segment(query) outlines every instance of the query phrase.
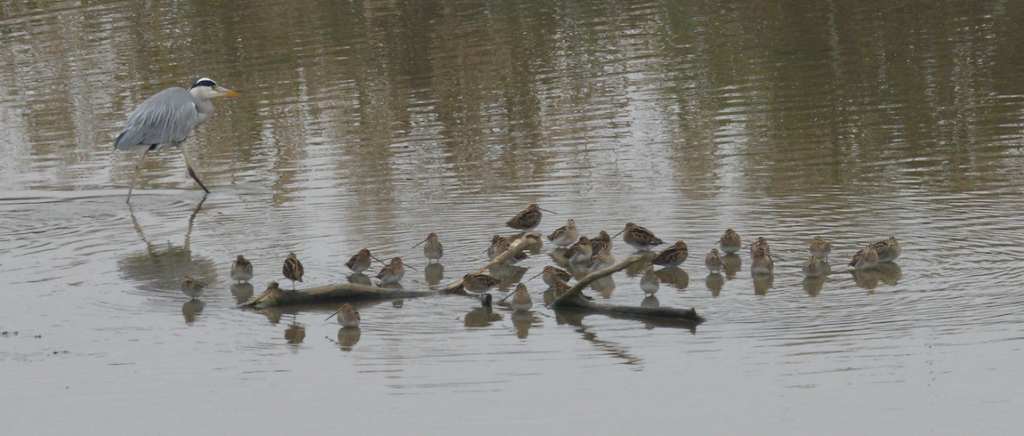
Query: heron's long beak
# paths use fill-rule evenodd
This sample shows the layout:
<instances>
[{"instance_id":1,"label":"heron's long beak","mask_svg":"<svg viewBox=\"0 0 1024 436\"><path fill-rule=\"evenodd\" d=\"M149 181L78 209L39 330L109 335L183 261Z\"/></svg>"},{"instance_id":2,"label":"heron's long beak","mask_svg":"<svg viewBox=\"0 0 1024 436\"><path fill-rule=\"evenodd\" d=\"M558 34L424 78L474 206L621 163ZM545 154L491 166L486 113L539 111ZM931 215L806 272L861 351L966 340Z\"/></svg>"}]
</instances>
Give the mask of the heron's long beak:
<instances>
[{"instance_id":1,"label":"heron's long beak","mask_svg":"<svg viewBox=\"0 0 1024 436\"><path fill-rule=\"evenodd\" d=\"M221 93L228 96L233 97L241 97L241 94L226 88L225 87L217 86L216 90Z\"/></svg>"}]
</instances>

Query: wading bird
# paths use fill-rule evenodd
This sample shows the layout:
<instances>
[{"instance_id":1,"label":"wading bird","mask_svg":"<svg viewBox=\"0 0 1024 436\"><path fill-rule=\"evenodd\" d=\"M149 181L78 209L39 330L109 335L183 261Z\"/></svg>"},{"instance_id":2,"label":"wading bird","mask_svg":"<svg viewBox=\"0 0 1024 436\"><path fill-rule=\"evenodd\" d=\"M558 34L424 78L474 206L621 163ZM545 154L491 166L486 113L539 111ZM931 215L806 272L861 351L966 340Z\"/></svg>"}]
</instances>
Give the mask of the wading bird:
<instances>
[{"instance_id":1,"label":"wading bird","mask_svg":"<svg viewBox=\"0 0 1024 436\"><path fill-rule=\"evenodd\" d=\"M548 210L539 208L538 204L530 204L527 209L520 212L506 223L508 227L525 232L531 231L539 225L542 217L542 211L553 213L555 213Z\"/></svg>"},{"instance_id":2,"label":"wading bird","mask_svg":"<svg viewBox=\"0 0 1024 436\"><path fill-rule=\"evenodd\" d=\"M815 236L812 241L810 248L810 253L812 256L821 260L827 260L832 248L832 244L822 237L818 236Z\"/></svg>"},{"instance_id":3,"label":"wading bird","mask_svg":"<svg viewBox=\"0 0 1024 436\"><path fill-rule=\"evenodd\" d=\"M548 236L548 240L552 242L559 247L567 247L576 242L580 235L578 228L573 219L568 219L566 225L557 229Z\"/></svg>"},{"instance_id":4,"label":"wading bird","mask_svg":"<svg viewBox=\"0 0 1024 436\"><path fill-rule=\"evenodd\" d=\"M391 284L400 282L404 276L405 270L405 265L400 257L394 257L387 266L383 267L376 277L381 280L381 284Z\"/></svg>"},{"instance_id":5,"label":"wading bird","mask_svg":"<svg viewBox=\"0 0 1024 436\"><path fill-rule=\"evenodd\" d=\"M115 142L115 149L120 150L127 150L140 146L145 147L130 184L127 202L130 198L135 183L148 152L170 146L179 147L185 159L188 174L196 181L205 192L210 192L200 180L193 169L184 143L195 128L201 125L212 116L215 109L209 99L224 96L241 97L238 93L219 86L210 78L201 78L194 83L190 89L175 87L166 89L148 98L133 111L128 120L125 128Z\"/></svg>"},{"instance_id":6,"label":"wading bird","mask_svg":"<svg viewBox=\"0 0 1024 436\"><path fill-rule=\"evenodd\" d=\"M626 225L624 229L612 237L613 238L624 233L623 239L628 244L640 251L649 251L654 247L664 243L661 239L656 237L651 231L634 223L631 222Z\"/></svg>"},{"instance_id":7,"label":"wading bird","mask_svg":"<svg viewBox=\"0 0 1024 436\"><path fill-rule=\"evenodd\" d=\"M359 327L360 320L360 315L356 309L348 303L343 303L340 308L325 320L329 320L332 316L337 316L339 324L346 328L355 328Z\"/></svg>"},{"instance_id":8,"label":"wading bird","mask_svg":"<svg viewBox=\"0 0 1024 436\"><path fill-rule=\"evenodd\" d=\"M726 255L738 252L741 248L741 237L731 228L726 230L722 237L720 239L718 243L719 246Z\"/></svg>"},{"instance_id":9,"label":"wading bird","mask_svg":"<svg viewBox=\"0 0 1024 436\"><path fill-rule=\"evenodd\" d=\"M236 261L232 264L230 272L231 279L237 282L248 282L253 276L253 266L249 261L245 259L243 255L238 255Z\"/></svg>"},{"instance_id":10,"label":"wading bird","mask_svg":"<svg viewBox=\"0 0 1024 436\"><path fill-rule=\"evenodd\" d=\"M284 262L282 272L284 276L293 282L293 291L295 286L295 281L301 282L304 274L304 270L303 266L292 251L288 256Z\"/></svg>"},{"instance_id":11,"label":"wading bird","mask_svg":"<svg viewBox=\"0 0 1024 436\"><path fill-rule=\"evenodd\" d=\"M438 262L443 255L443 247L436 234L432 232L427 235L426 239L413 246L413 248L425 243L423 250L425 256L428 260L428 263Z\"/></svg>"},{"instance_id":12,"label":"wading bird","mask_svg":"<svg viewBox=\"0 0 1024 436\"><path fill-rule=\"evenodd\" d=\"M181 288L184 294L194 299L195 299L201 295L204 287L205 287L205 283L198 279L196 279L189 275L185 275L182 283Z\"/></svg>"},{"instance_id":13,"label":"wading bird","mask_svg":"<svg viewBox=\"0 0 1024 436\"><path fill-rule=\"evenodd\" d=\"M712 274L716 274L724 270L725 267L723 258L717 249L712 249L710 253L706 257L705 264Z\"/></svg>"}]
</instances>

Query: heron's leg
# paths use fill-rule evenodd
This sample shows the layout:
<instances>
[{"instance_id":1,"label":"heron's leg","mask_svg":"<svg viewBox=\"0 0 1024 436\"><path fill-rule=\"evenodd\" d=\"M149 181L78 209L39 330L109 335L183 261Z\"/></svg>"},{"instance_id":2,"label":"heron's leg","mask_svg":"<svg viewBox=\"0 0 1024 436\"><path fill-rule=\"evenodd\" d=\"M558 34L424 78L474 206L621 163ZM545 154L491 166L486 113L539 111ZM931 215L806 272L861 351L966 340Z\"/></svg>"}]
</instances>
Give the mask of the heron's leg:
<instances>
[{"instance_id":1,"label":"heron's leg","mask_svg":"<svg viewBox=\"0 0 1024 436\"><path fill-rule=\"evenodd\" d=\"M148 153L149 149L147 148L142 155L141 159L136 166L135 172L132 180L131 181L127 199L125 203L130 202L130 197L133 190L134 184L140 172L142 163L143 163Z\"/></svg>"},{"instance_id":2,"label":"heron's leg","mask_svg":"<svg viewBox=\"0 0 1024 436\"><path fill-rule=\"evenodd\" d=\"M210 192L201 181L194 171L192 167L191 162L187 154L187 151L185 143L179 143L179 147L183 154L184 158L186 162L187 170L188 174L197 182L206 193L210 193Z\"/></svg>"}]
</instances>

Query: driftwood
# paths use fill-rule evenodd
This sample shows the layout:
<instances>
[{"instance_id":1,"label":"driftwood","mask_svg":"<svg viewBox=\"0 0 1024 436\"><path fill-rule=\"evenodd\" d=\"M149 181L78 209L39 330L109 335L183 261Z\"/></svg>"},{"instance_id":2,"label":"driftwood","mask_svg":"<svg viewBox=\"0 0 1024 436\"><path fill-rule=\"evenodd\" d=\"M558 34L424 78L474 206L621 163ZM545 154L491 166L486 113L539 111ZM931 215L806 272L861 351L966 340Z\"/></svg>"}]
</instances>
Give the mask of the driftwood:
<instances>
[{"instance_id":1,"label":"driftwood","mask_svg":"<svg viewBox=\"0 0 1024 436\"><path fill-rule=\"evenodd\" d=\"M410 298L435 295L436 291L413 291L401 289L393 289L349 283L343 283L293 291L279 288L273 288L269 289L259 296L241 304L241 307L263 307L280 306L329 301L354 301L387 299Z\"/></svg>"},{"instance_id":2,"label":"driftwood","mask_svg":"<svg viewBox=\"0 0 1024 436\"><path fill-rule=\"evenodd\" d=\"M463 280L459 280L438 290L410 290L387 288L350 283L345 283L330 285L307 289L291 290L276 288L269 289L259 296L241 304L240 307L253 307L258 308L324 302L336 302L411 298L435 295L439 293L449 293L461 287ZM527 248L539 242L540 234L531 232L521 235L510 245L509 249L493 259L475 272L479 273L494 265L504 263L520 253Z\"/></svg>"},{"instance_id":3,"label":"driftwood","mask_svg":"<svg viewBox=\"0 0 1024 436\"><path fill-rule=\"evenodd\" d=\"M644 259L639 255L635 255L617 264L589 274L580 280L563 294L557 297L549 306L554 309L565 308L583 309L614 317L633 318L669 319L699 323L704 321L703 317L699 316L693 308L689 309L611 305L596 303L583 297L582 290L595 281L627 268L634 263Z\"/></svg>"},{"instance_id":4,"label":"driftwood","mask_svg":"<svg viewBox=\"0 0 1024 436\"><path fill-rule=\"evenodd\" d=\"M541 234L534 232L528 232L514 237L515 239L510 245L509 249L492 259L486 264L475 271L474 274L478 274L495 265L503 264L524 251L524 250L541 242ZM461 277L458 281L446 286L439 291L441 293L449 293L456 292L462 288L462 280Z\"/></svg>"},{"instance_id":5,"label":"driftwood","mask_svg":"<svg viewBox=\"0 0 1024 436\"><path fill-rule=\"evenodd\" d=\"M410 290L386 288L349 283L345 283L298 290L276 289L269 289L261 295L241 304L240 307L253 307L258 308L327 302L356 301L413 298L458 292L463 287L461 278L455 282L436 290ZM615 318L643 319L654 321L694 323L698 324L704 320L694 309L626 306L602 304L585 299L582 295L582 290L597 280L622 270L643 259L643 256L635 255L617 264L587 275L574 285L564 294L556 298L549 306L553 309L574 309L603 314ZM480 273L495 265L503 264L526 249L539 243L541 235L532 231L516 237L507 250L475 271Z\"/></svg>"}]
</instances>

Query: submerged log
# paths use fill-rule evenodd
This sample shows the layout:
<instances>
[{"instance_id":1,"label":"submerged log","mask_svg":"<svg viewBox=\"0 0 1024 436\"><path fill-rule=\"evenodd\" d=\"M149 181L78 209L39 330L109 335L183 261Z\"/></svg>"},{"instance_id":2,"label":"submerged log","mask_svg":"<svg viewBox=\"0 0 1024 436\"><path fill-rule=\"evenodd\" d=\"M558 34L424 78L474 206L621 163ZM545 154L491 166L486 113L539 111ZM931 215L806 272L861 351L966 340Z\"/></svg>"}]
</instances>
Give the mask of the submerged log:
<instances>
[{"instance_id":1,"label":"submerged log","mask_svg":"<svg viewBox=\"0 0 1024 436\"><path fill-rule=\"evenodd\" d=\"M703 317L699 316L693 308L685 309L654 307L627 306L596 303L583 297L582 290L595 281L627 268L631 265L643 259L641 255L635 255L619 263L587 275L580 280L563 294L557 297L549 306L554 309L565 308L583 309L608 315L614 317L662 319L671 319L699 323L704 321Z\"/></svg>"},{"instance_id":2,"label":"submerged log","mask_svg":"<svg viewBox=\"0 0 1024 436\"><path fill-rule=\"evenodd\" d=\"M436 294L436 291L414 291L397 288L382 288L351 283L343 283L293 291L276 287L268 288L263 294L240 305L242 307L255 307L259 308L329 301L354 301L421 297Z\"/></svg>"},{"instance_id":3,"label":"submerged log","mask_svg":"<svg viewBox=\"0 0 1024 436\"><path fill-rule=\"evenodd\" d=\"M439 293L450 293L460 288L462 284L461 278L456 282L437 290L410 290L371 286L353 283L346 283L322 286L308 289L289 290L272 287L259 296L241 304L240 307L252 307L256 308L325 302L337 302L371 300L411 298L435 295ZM499 255L477 270L477 274L494 265L504 263L520 253L527 248L540 242L540 234L532 232L519 235L506 251Z\"/></svg>"}]
</instances>

